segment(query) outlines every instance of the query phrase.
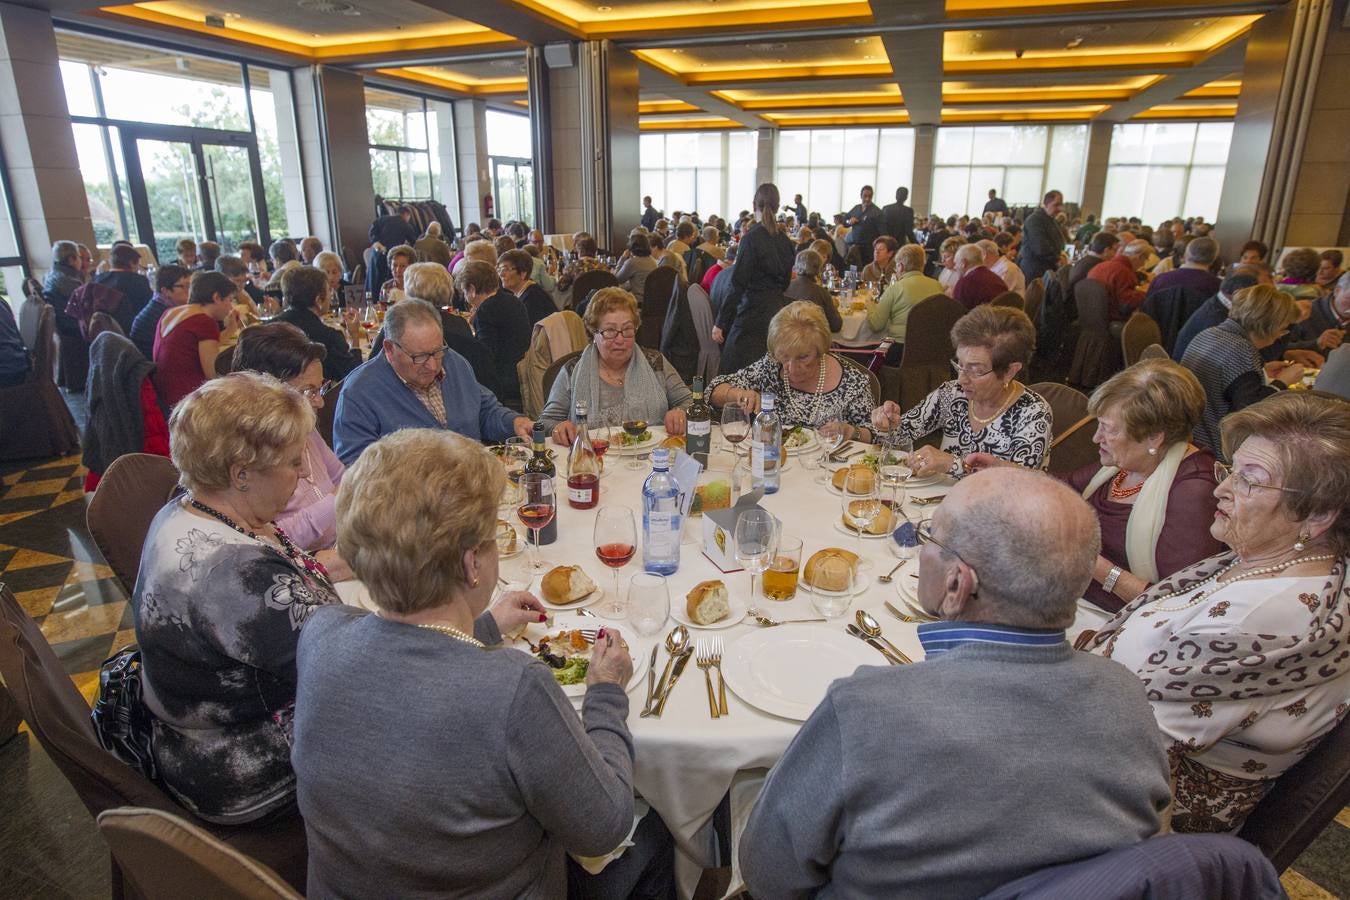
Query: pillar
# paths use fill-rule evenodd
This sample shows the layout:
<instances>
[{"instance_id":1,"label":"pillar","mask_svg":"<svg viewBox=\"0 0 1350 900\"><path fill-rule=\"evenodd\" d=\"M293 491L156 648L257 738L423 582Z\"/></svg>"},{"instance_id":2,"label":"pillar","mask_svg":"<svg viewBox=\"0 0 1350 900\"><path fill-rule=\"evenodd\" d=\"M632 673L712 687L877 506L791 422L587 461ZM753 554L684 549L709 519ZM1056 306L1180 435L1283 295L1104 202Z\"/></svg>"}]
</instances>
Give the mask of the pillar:
<instances>
[{"instance_id":1,"label":"pillar","mask_svg":"<svg viewBox=\"0 0 1350 900\"><path fill-rule=\"evenodd\" d=\"M934 175L934 163L936 136L936 127L931 125L919 125L914 128L915 138L913 172L911 180L911 191L910 204L916 212L916 217L931 214L932 183Z\"/></svg>"},{"instance_id":2,"label":"pillar","mask_svg":"<svg viewBox=\"0 0 1350 900\"><path fill-rule=\"evenodd\" d=\"M375 213L366 124L363 79L358 73L318 65L294 71L298 130L310 232L322 238L351 266L358 262L369 244L368 230Z\"/></svg>"},{"instance_id":3,"label":"pillar","mask_svg":"<svg viewBox=\"0 0 1350 900\"><path fill-rule=\"evenodd\" d=\"M1283 245L1288 246L1345 246L1350 243L1350 98L1345 89L1350 83L1350 28L1333 26L1327 35L1313 98L1301 163L1298 167L1292 211L1288 218ZM1343 23L1350 12L1344 0L1332 12L1332 23Z\"/></svg>"},{"instance_id":4,"label":"pillar","mask_svg":"<svg viewBox=\"0 0 1350 900\"><path fill-rule=\"evenodd\" d=\"M485 227L488 216L483 206L484 198L492 192L486 138L485 101L466 99L452 102L453 138L461 227L475 221Z\"/></svg>"},{"instance_id":5,"label":"pillar","mask_svg":"<svg viewBox=\"0 0 1350 900\"><path fill-rule=\"evenodd\" d=\"M283 69L267 69L275 114L275 129L281 166L281 181L287 221L284 234L295 237L324 234L329 232L312 230L309 218L309 206L306 201L305 174L302 164L297 114L296 93L290 71ZM275 221L270 226L273 238L282 236L283 232Z\"/></svg>"},{"instance_id":6,"label":"pillar","mask_svg":"<svg viewBox=\"0 0 1350 900\"><path fill-rule=\"evenodd\" d=\"M756 174L755 179L756 185L773 182L776 165L776 141L778 129L771 127L763 127L758 129ZM728 209L724 215L728 218L735 215L736 211Z\"/></svg>"},{"instance_id":7,"label":"pillar","mask_svg":"<svg viewBox=\"0 0 1350 900\"><path fill-rule=\"evenodd\" d=\"M1084 169L1084 181L1080 209L1083 215L1093 213L1102 219L1105 187L1108 172L1113 122L1097 121L1090 123Z\"/></svg>"},{"instance_id":8,"label":"pillar","mask_svg":"<svg viewBox=\"0 0 1350 900\"><path fill-rule=\"evenodd\" d=\"M434 185L434 195L446 208L454 222L457 235L462 234L466 221L462 218L461 195L459 180L457 176L456 139L452 103L444 100L431 100L428 107L435 115L437 138L437 170L439 174Z\"/></svg>"}]
</instances>

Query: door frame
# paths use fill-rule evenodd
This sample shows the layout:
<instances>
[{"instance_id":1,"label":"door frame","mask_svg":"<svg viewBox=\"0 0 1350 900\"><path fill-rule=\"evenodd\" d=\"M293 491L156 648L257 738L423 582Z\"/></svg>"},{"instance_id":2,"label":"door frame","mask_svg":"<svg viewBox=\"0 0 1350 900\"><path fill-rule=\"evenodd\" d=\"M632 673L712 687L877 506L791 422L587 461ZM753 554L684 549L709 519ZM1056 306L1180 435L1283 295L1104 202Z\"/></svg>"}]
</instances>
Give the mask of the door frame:
<instances>
[{"instance_id":1,"label":"door frame","mask_svg":"<svg viewBox=\"0 0 1350 900\"><path fill-rule=\"evenodd\" d=\"M530 218L530 226L535 227L532 220L536 218L536 210L532 204L527 208L521 195L519 178L517 173L520 168L525 167L530 168L533 181L533 160L529 158L502 156L490 156L492 170L491 174L494 191L497 198L498 218L500 218L502 203L502 186L497 179L497 165L507 165L513 168L513 180L510 187L515 197L515 206L519 211L522 222L527 214Z\"/></svg>"}]
</instances>

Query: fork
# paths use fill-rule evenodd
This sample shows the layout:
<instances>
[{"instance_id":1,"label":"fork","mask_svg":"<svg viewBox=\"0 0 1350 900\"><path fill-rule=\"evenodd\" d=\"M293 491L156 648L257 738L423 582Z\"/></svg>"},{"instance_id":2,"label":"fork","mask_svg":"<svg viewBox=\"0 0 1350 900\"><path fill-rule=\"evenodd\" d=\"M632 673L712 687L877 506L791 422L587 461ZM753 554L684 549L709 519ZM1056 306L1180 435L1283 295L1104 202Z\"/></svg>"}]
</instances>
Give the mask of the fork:
<instances>
[{"instance_id":1,"label":"fork","mask_svg":"<svg viewBox=\"0 0 1350 900\"><path fill-rule=\"evenodd\" d=\"M719 685L719 716L725 716L729 715L726 697L726 688L721 666L724 649L723 638L717 637L712 639L712 653L711 658L713 666L717 669Z\"/></svg>"},{"instance_id":2,"label":"fork","mask_svg":"<svg viewBox=\"0 0 1350 900\"><path fill-rule=\"evenodd\" d=\"M711 648L706 639L699 638L695 644L696 664L704 673L711 718L717 719L720 715L711 678L710 669L712 665L712 655Z\"/></svg>"},{"instance_id":3,"label":"fork","mask_svg":"<svg viewBox=\"0 0 1350 900\"><path fill-rule=\"evenodd\" d=\"M902 612L894 606L889 601L885 601L885 606L891 614L903 622L911 624L921 624L928 621L914 617Z\"/></svg>"}]
</instances>

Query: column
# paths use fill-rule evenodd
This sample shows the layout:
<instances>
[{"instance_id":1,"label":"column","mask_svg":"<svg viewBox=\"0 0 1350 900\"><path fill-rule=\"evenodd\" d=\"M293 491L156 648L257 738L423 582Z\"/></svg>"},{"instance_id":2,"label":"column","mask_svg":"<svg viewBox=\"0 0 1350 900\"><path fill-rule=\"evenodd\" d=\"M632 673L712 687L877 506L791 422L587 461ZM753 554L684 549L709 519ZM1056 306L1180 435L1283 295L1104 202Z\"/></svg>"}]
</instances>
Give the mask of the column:
<instances>
[{"instance_id":1,"label":"column","mask_svg":"<svg viewBox=\"0 0 1350 900\"><path fill-rule=\"evenodd\" d=\"M583 161L586 157L582 144L580 70L576 63L576 44L549 45L554 64L548 67L548 95L550 134L550 156L544 162L550 170L552 194L552 212L551 233L572 233L586 229L586 210L582 199Z\"/></svg>"},{"instance_id":2,"label":"column","mask_svg":"<svg viewBox=\"0 0 1350 900\"><path fill-rule=\"evenodd\" d=\"M1109 163L1112 130L1113 122L1097 121L1089 125L1088 142L1084 167L1084 183L1080 208L1083 215L1095 213L1101 221L1103 213L1104 193Z\"/></svg>"},{"instance_id":3,"label":"column","mask_svg":"<svg viewBox=\"0 0 1350 900\"><path fill-rule=\"evenodd\" d=\"M913 171L911 182L910 204L916 213L916 227L918 224L918 217L931 214L932 182L933 178L936 136L936 127L931 125L920 125L915 127L915 141Z\"/></svg>"},{"instance_id":4,"label":"column","mask_svg":"<svg viewBox=\"0 0 1350 900\"><path fill-rule=\"evenodd\" d=\"M1301 163L1298 167L1292 210L1287 220L1283 245L1288 246L1345 246L1350 243L1350 97L1345 90L1350 81L1350 27L1333 27L1327 35L1312 103ZM1346 22L1347 6L1343 1L1333 13L1333 22Z\"/></svg>"},{"instance_id":5,"label":"column","mask_svg":"<svg viewBox=\"0 0 1350 900\"><path fill-rule=\"evenodd\" d=\"M457 175L456 140L452 102L432 99L429 103L429 109L435 114L437 141L437 170L439 174L434 185L435 196L443 203L454 222L457 235L462 235L464 227L467 223L462 217L461 196L459 180Z\"/></svg>"},{"instance_id":6,"label":"column","mask_svg":"<svg viewBox=\"0 0 1350 900\"><path fill-rule=\"evenodd\" d=\"M328 234L327 230L312 230L306 199L305 172L302 162L296 108L296 93L289 69L267 69L275 114L275 130L282 170L281 174L283 195L287 219L287 235L298 236ZM271 226L274 239L282 234L274 221Z\"/></svg>"},{"instance_id":7,"label":"column","mask_svg":"<svg viewBox=\"0 0 1350 900\"><path fill-rule=\"evenodd\" d=\"M81 242L94 249L95 240L60 71L52 21L48 12L0 3L0 143L7 166L17 219L14 227L24 247L30 267L40 276L51 267L50 248L55 241L65 239Z\"/></svg>"},{"instance_id":8,"label":"column","mask_svg":"<svg viewBox=\"0 0 1350 900\"><path fill-rule=\"evenodd\" d=\"M756 174L755 175L756 186L774 181L776 165L776 140L779 129L771 127L763 127L758 129ZM730 220L738 210L727 209L722 215ZM785 202L792 198L783 198Z\"/></svg>"},{"instance_id":9,"label":"column","mask_svg":"<svg viewBox=\"0 0 1350 900\"><path fill-rule=\"evenodd\" d=\"M488 217L483 205L485 196L492 194L486 138L485 101L467 99L453 101L452 105L455 169L458 185L460 224L461 228L472 222L485 226Z\"/></svg>"}]
</instances>

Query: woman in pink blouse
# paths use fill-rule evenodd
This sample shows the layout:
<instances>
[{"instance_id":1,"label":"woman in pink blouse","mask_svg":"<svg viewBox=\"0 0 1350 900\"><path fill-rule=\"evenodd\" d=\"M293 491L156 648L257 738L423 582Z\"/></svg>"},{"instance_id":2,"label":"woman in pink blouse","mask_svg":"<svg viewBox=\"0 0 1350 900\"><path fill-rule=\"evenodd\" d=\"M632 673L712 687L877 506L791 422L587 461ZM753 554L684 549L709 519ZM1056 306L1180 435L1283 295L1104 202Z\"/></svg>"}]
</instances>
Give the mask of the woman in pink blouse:
<instances>
[{"instance_id":1,"label":"woman in pink blouse","mask_svg":"<svg viewBox=\"0 0 1350 900\"><path fill-rule=\"evenodd\" d=\"M334 548L336 541L335 498L345 469L316 429L310 433L304 445L304 464L296 488L276 522L295 545L311 552L325 565L333 582L353 578L347 565ZM323 345L312 341L297 327L288 323L274 322L248 328L241 333L234 357L236 370L250 370L272 375L300 392L318 412L324 405L322 364L326 351Z\"/></svg>"}]
</instances>

